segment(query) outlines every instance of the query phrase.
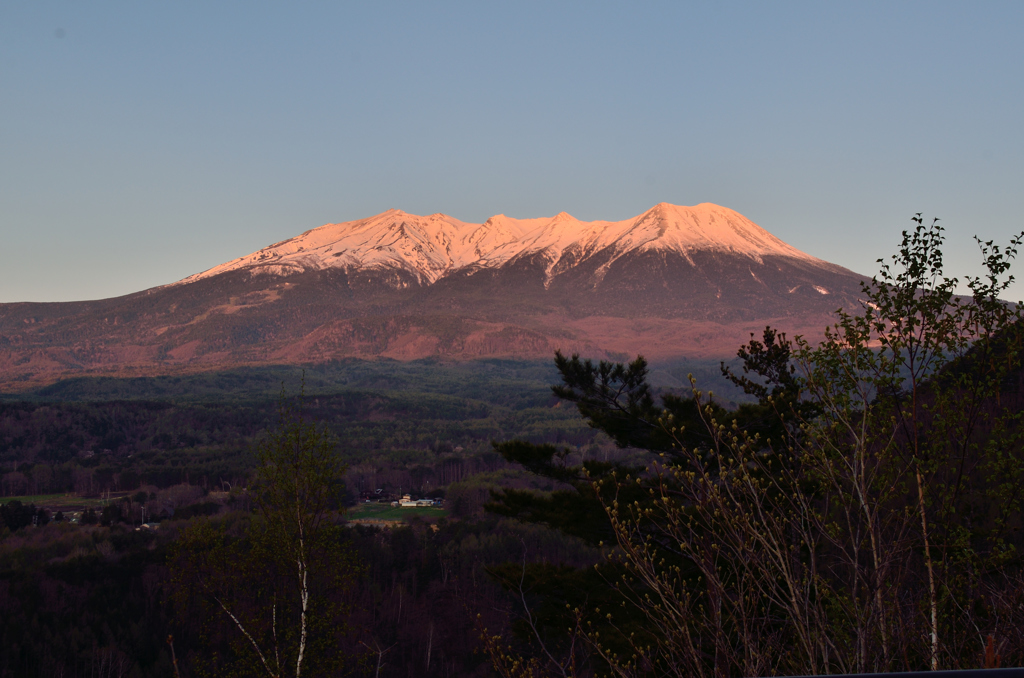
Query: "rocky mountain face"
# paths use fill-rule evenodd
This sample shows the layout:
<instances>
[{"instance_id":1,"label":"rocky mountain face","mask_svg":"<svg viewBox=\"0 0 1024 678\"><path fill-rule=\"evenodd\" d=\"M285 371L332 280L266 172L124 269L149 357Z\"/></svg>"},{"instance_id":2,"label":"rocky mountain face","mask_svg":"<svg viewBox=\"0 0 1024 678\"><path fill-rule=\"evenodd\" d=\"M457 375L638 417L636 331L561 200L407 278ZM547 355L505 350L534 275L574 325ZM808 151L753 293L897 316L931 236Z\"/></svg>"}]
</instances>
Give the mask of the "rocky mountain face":
<instances>
[{"instance_id":1,"label":"rocky mountain face","mask_svg":"<svg viewBox=\"0 0 1024 678\"><path fill-rule=\"evenodd\" d=\"M417 216L394 210L360 221L326 225L172 284L121 297L91 302L0 304L0 382L9 389L79 373L148 374L252 364L316 361L350 357L475 359L485 357L549 358L556 349L621 360L641 353L649 358L730 356L747 337L770 323L791 334L819 334L835 309L856 305L864 277L798 251L731 209L709 204L683 207L663 203L634 218L618 222L582 222L564 213L551 218L517 220L500 214L481 224L465 223L445 215Z\"/></svg>"}]
</instances>

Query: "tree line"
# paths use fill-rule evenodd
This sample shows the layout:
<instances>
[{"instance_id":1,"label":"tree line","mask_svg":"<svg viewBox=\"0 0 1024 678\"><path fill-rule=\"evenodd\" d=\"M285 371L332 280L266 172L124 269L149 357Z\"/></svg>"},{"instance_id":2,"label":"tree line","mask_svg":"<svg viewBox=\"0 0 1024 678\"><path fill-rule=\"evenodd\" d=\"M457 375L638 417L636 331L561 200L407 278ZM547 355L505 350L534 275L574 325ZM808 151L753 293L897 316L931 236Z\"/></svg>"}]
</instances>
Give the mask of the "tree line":
<instances>
[{"instance_id":1,"label":"tree line","mask_svg":"<svg viewBox=\"0 0 1024 678\"><path fill-rule=\"evenodd\" d=\"M590 423L620 443L650 451L646 464L566 464L567 452L555 446L512 442L499 446L506 458L571 487L545 496L510 489L496 496L492 510L520 520L545 523L603 549L605 558L597 572L565 571L561 591L540 583L538 564L504 568L501 580L522 599L518 642L490 635L487 647L501 676L595 675L636 676L793 675L1018 666L1024 661L1024 571L1021 508L1024 467L1022 440L1021 306L1001 301L1014 279L1007 273L1022 238L1005 247L979 241L986 274L961 281L970 294L959 295L961 280L944 275L942 228L917 216L896 254L864 290L864 306L856 312L842 310L817 346L768 328L739 350L743 370L722 370L758 402L727 411L695 384L691 397L652 398L642 358L626 365L556 357L562 380L555 393L575 403ZM603 599L563 591L593 591L583 583L598 581L607 587Z\"/></svg>"}]
</instances>

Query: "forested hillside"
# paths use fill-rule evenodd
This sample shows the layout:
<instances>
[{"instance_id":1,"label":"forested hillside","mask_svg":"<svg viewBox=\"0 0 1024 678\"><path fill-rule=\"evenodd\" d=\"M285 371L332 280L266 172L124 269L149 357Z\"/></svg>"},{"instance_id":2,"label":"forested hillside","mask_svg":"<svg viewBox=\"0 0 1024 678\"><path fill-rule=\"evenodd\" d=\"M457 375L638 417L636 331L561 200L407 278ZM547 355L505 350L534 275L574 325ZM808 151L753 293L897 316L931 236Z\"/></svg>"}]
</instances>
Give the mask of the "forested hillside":
<instances>
[{"instance_id":1,"label":"forested hillside","mask_svg":"<svg viewBox=\"0 0 1024 678\"><path fill-rule=\"evenodd\" d=\"M172 555L181 532L198 519L243 526L252 505L246 489L256 464L255 445L279 423L282 388L287 402L301 402L304 417L332 433L345 470L345 490L336 506L354 525L343 536L359 573L346 597L352 632L339 641L352 660L346 670L355 675L376 675L376 661L381 658L381 675L490 675L489 662L476 643L482 628L504 626L505 594L485 569L527 555L580 565L594 562L594 550L544 530L483 514L492 489L510 487L551 490L551 483L533 478L495 452L491 441L514 438L571 445L583 454L619 457L623 454L550 393L557 371L550 364L491 361L472 365L355 362L302 368L274 368L176 377L68 380L0 403L0 504L6 507L0 533L0 601L6 613L0 626L0 675L168 676L173 670L167 636L173 633L182 675L197 675L210 651L232 651L229 628L210 641L205 617L176 607ZM400 509L376 510L404 493L445 499L442 508L420 511ZM363 496L386 499L382 504L365 505Z\"/></svg>"}]
</instances>

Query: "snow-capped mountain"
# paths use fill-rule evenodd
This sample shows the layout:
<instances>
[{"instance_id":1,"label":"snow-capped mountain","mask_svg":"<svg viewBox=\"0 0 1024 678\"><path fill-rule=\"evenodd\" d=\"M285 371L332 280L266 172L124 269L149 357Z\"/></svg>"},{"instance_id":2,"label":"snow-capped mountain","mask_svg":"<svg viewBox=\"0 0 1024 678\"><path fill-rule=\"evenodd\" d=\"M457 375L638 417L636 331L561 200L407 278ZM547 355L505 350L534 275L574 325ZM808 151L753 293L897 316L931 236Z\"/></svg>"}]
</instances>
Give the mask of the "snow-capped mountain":
<instances>
[{"instance_id":1,"label":"snow-capped mountain","mask_svg":"<svg viewBox=\"0 0 1024 678\"><path fill-rule=\"evenodd\" d=\"M634 218L621 221L582 222L563 212L550 218L520 219L497 215L478 225L443 215L415 216L394 209L364 220L322 226L174 283L118 298L87 302L0 305L0 388L20 388L83 372L146 374L258 364L319 361L346 357L399 359L509 357L549 358L555 350L615 358L729 357L753 333L769 324L792 334L819 335L838 307L856 307L864 277L799 251L732 210L712 204L683 207L662 203Z\"/></svg>"},{"instance_id":2,"label":"snow-capped mountain","mask_svg":"<svg viewBox=\"0 0 1024 678\"><path fill-rule=\"evenodd\" d=\"M421 284L429 284L454 271L470 268L497 268L517 258L540 254L547 262L546 273L549 277L568 256L574 265L604 249L611 252L603 264L607 267L626 254L660 250L688 257L693 251L713 251L737 255L762 263L762 256L776 256L826 264L786 244L734 210L708 203L687 207L662 203L636 217L618 222L601 221L583 222L564 212L550 218L517 219L498 214L481 224L463 222L444 214L419 216L392 209L368 219L322 226L179 281L181 285L236 270L285 275L313 270L336 269L400 269L413 274Z\"/></svg>"}]
</instances>

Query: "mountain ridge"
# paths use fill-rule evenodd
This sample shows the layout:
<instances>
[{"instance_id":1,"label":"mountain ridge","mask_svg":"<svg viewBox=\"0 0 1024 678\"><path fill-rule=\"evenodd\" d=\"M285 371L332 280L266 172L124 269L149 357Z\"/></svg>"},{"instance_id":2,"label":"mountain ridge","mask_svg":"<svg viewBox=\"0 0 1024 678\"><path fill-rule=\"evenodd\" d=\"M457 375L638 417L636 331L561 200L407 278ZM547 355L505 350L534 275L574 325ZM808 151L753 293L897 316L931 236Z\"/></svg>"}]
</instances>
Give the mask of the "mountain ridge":
<instances>
[{"instance_id":1,"label":"mountain ridge","mask_svg":"<svg viewBox=\"0 0 1024 678\"><path fill-rule=\"evenodd\" d=\"M464 222L439 212L425 217L393 209L365 219L320 226L171 284L185 284L237 269L252 269L279 274L302 270L336 268L403 268L416 274L421 281L431 283L452 272L469 267L496 268L520 257L544 252L554 268L569 249L587 256L606 248L613 248L618 255L651 249L664 249L685 255L694 250L724 250L759 260L764 255L784 256L829 265L789 245L731 209L710 203L686 207L663 202L635 217L620 221L580 221L563 211L551 218L514 219L499 213L480 224Z\"/></svg>"},{"instance_id":2,"label":"mountain ridge","mask_svg":"<svg viewBox=\"0 0 1024 678\"><path fill-rule=\"evenodd\" d=\"M557 350L619 361L642 354L651 359L726 358L767 324L814 339L832 319L836 309L857 307L865 277L797 250L732 210L708 203L686 208L662 203L628 220L583 222L564 212L549 218L517 219L499 215L475 225L439 213L423 217L393 210L361 220L322 226L173 283L116 298L83 302L0 304L0 390L20 390L81 374L150 375L213 370L252 365L315 363L343 358L472 360L489 357L547 359Z\"/></svg>"}]
</instances>

